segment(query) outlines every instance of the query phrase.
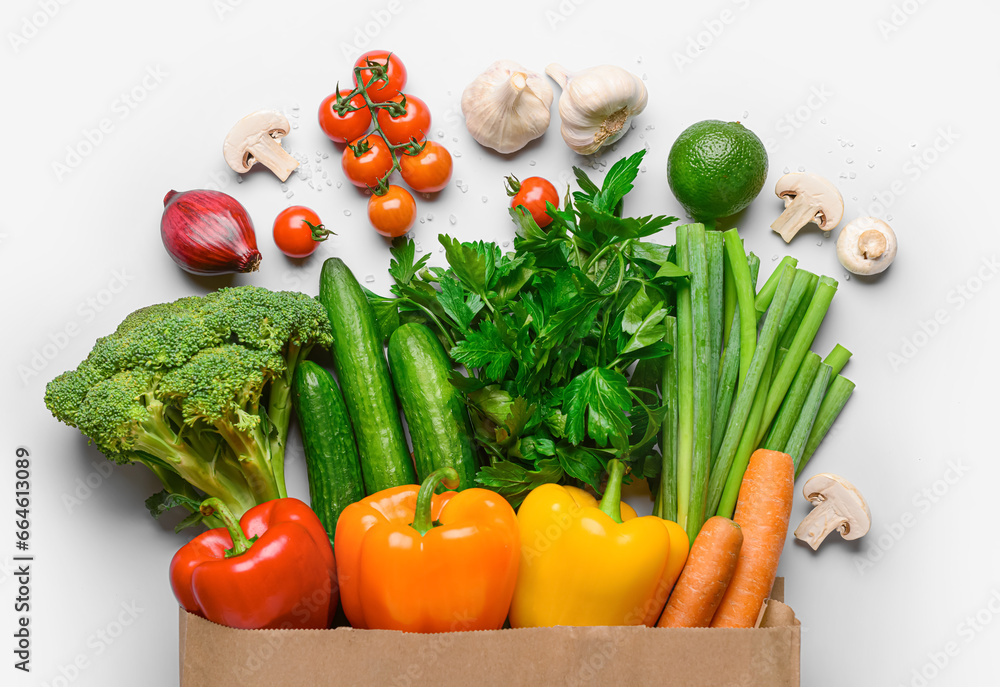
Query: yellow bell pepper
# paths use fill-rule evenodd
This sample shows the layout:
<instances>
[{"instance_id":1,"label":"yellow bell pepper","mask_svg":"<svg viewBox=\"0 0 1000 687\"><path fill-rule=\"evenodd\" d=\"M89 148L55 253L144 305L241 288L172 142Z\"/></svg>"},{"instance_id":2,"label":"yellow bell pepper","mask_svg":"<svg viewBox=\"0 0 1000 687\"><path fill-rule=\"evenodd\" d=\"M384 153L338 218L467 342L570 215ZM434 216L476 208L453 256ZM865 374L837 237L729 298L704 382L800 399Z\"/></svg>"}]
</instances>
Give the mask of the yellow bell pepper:
<instances>
[{"instance_id":1,"label":"yellow bell pepper","mask_svg":"<svg viewBox=\"0 0 1000 687\"><path fill-rule=\"evenodd\" d=\"M549 484L534 489L521 505L517 515L521 538L521 558L509 619L512 627L626 625L655 625L687 557L688 539L679 525L653 516L637 517L633 509L620 501L621 482L625 468L619 460L610 460L608 486L600 503L584 490Z\"/></svg>"}]
</instances>

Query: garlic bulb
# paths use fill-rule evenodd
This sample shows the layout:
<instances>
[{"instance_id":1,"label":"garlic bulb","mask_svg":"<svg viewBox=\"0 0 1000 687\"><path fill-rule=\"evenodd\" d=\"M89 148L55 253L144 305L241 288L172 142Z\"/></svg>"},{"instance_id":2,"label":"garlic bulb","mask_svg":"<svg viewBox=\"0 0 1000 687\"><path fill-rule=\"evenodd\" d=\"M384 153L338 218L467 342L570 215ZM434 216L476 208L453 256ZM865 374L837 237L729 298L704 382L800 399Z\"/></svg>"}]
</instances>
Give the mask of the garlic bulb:
<instances>
[{"instance_id":1,"label":"garlic bulb","mask_svg":"<svg viewBox=\"0 0 1000 687\"><path fill-rule=\"evenodd\" d=\"M509 60L497 60L464 89L461 105L469 132L478 143L502 153L510 153L521 149L530 141L541 136L549 125L553 91L542 75L527 70L516 62Z\"/></svg>"},{"instance_id":2,"label":"garlic bulb","mask_svg":"<svg viewBox=\"0 0 1000 687\"><path fill-rule=\"evenodd\" d=\"M632 117L640 113L647 105L647 91L640 78L628 71L619 67L608 65L599 66L570 74L559 64L550 64L545 72L563 88L559 101L559 111L561 119L561 133L568 146L579 154L589 155L621 138L628 129Z\"/></svg>"}]
</instances>

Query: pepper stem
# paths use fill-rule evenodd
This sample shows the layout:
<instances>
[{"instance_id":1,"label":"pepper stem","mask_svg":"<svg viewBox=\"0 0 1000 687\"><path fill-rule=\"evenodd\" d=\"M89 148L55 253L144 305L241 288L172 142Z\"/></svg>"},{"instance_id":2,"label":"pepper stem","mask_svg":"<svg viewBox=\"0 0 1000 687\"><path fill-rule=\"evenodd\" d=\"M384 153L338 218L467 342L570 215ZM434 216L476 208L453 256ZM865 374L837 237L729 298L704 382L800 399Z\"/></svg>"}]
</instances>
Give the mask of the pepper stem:
<instances>
[{"instance_id":1,"label":"pepper stem","mask_svg":"<svg viewBox=\"0 0 1000 687\"><path fill-rule=\"evenodd\" d=\"M613 519L616 523L622 523L621 508L621 494L622 480L625 473L625 464L617 459L611 459L608 463L608 478L607 485L599 505L599 509Z\"/></svg>"},{"instance_id":2,"label":"pepper stem","mask_svg":"<svg viewBox=\"0 0 1000 687\"><path fill-rule=\"evenodd\" d=\"M453 467L445 467L437 470L428 475L423 481L418 492L414 518L411 526L419 532L422 536L435 527L436 523L432 521L431 514L432 498L439 483L450 489L455 489L459 483L459 475Z\"/></svg>"},{"instance_id":3,"label":"pepper stem","mask_svg":"<svg viewBox=\"0 0 1000 687\"><path fill-rule=\"evenodd\" d=\"M222 520L225 527L228 531L233 542L233 548L225 551L225 557L229 558L241 555L249 550L253 543L258 538L248 539L234 515L221 499L213 496L201 502L199 510L202 516L209 517L214 515Z\"/></svg>"}]
</instances>

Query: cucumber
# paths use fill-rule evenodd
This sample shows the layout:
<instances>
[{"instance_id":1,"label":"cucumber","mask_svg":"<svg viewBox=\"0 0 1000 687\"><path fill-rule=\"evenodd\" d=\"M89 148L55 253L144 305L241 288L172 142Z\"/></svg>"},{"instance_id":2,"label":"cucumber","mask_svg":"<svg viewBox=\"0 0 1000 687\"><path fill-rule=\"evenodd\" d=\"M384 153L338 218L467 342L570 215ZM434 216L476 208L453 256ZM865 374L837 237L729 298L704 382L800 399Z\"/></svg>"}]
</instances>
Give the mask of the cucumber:
<instances>
[{"instance_id":1,"label":"cucumber","mask_svg":"<svg viewBox=\"0 0 1000 687\"><path fill-rule=\"evenodd\" d=\"M397 386L397 393L408 424L419 482L434 470L444 467L454 467L459 474L459 490L475 486L475 477L479 466L468 413L459 391L450 383L451 363L440 342L428 327L415 323L407 323L397 328L390 338L388 349L390 367Z\"/></svg>"},{"instance_id":2,"label":"cucumber","mask_svg":"<svg viewBox=\"0 0 1000 687\"><path fill-rule=\"evenodd\" d=\"M321 273L319 297L329 316L333 338L332 353L336 373L354 430L366 492L371 494L388 488L416 483L416 476L404 434L380 333L373 310L353 273L338 257L325 260Z\"/></svg>"},{"instance_id":3,"label":"cucumber","mask_svg":"<svg viewBox=\"0 0 1000 687\"><path fill-rule=\"evenodd\" d=\"M365 495L362 473L352 427L342 395L330 373L312 361L302 361L296 368L293 381L293 396L305 453L311 504L332 541L335 533L337 520L345 507L362 499Z\"/></svg>"}]
</instances>

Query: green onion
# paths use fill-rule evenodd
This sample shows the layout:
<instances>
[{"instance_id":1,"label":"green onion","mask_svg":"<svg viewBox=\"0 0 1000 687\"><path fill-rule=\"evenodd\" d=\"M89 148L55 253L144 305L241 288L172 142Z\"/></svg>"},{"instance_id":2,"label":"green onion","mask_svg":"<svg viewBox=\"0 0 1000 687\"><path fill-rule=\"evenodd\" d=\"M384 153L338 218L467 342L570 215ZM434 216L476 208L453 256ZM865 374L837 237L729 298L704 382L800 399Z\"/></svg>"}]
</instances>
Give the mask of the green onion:
<instances>
[{"instance_id":1,"label":"green onion","mask_svg":"<svg viewBox=\"0 0 1000 687\"><path fill-rule=\"evenodd\" d=\"M831 376L831 366L821 363L805 400L802 405L802 409L783 451L791 456L796 467L799 465L808 439L817 417Z\"/></svg>"},{"instance_id":2,"label":"green onion","mask_svg":"<svg viewBox=\"0 0 1000 687\"><path fill-rule=\"evenodd\" d=\"M825 276L820 278L818 287L790 346L789 350L769 391L760 425L766 428L772 422L781 404L806 353L810 347L829 308L831 302L837 290L837 282L833 279Z\"/></svg>"},{"instance_id":3,"label":"green onion","mask_svg":"<svg viewBox=\"0 0 1000 687\"><path fill-rule=\"evenodd\" d=\"M765 313L773 298L782 270L787 266L794 268L798 265L798 260L790 256L785 256L758 292L755 301L755 308L758 314L758 319Z\"/></svg>"},{"instance_id":4,"label":"green onion","mask_svg":"<svg viewBox=\"0 0 1000 687\"><path fill-rule=\"evenodd\" d=\"M728 346L732 324L735 321L733 316L737 309L737 296L735 282L731 269L725 268L725 264L727 259L724 252L724 274L723 280L724 294L724 310L723 314L724 322L724 338L723 345Z\"/></svg>"},{"instance_id":5,"label":"green onion","mask_svg":"<svg viewBox=\"0 0 1000 687\"><path fill-rule=\"evenodd\" d=\"M664 519L677 521L677 480L678 402L677 327L676 317L667 315L664 320L665 334L663 340L672 346L672 352L664 361L662 388L663 405L665 409L665 415L661 425L662 429L660 447L663 462L655 515Z\"/></svg>"},{"instance_id":6,"label":"green onion","mask_svg":"<svg viewBox=\"0 0 1000 687\"><path fill-rule=\"evenodd\" d=\"M738 388L742 391L747 379L756 346L757 334L757 321L754 303L754 290L751 284L750 270L741 240L736 229L731 229L723 233L728 265L733 275L740 314L740 370Z\"/></svg>"},{"instance_id":7,"label":"green onion","mask_svg":"<svg viewBox=\"0 0 1000 687\"><path fill-rule=\"evenodd\" d=\"M678 415L677 450L677 522L686 529L690 497L694 434L694 348L691 288L690 282L680 281L676 288L676 298L677 342L675 350L677 359ZM676 251L677 264L682 270L690 271L688 243L688 224L676 228Z\"/></svg>"},{"instance_id":8,"label":"green onion","mask_svg":"<svg viewBox=\"0 0 1000 687\"><path fill-rule=\"evenodd\" d=\"M819 355L809 350L804 358L796 374L775 421L771 427L763 444L764 448L783 452L789 437L802 409L802 405L808 394L821 362Z\"/></svg>"},{"instance_id":9,"label":"green onion","mask_svg":"<svg viewBox=\"0 0 1000 687\"><path fill-rule=\"evenodd\" d=\"M746 379L737 396L718 456L711 474L706 512L711 513L718 509L723 492L731 478L736 479L737 485L742 479L742 472L735 478L736 471L730 471L734 466L734 459L748 424L758 387L764 379L765 390L770 376L768 363L772 358L776 343L777 327L794 279L794 268L783 272L770 307L765 317L760 338L751 362ZM756 434L758 423L754 421L751 434ZM741 337L743 328L743 311L741 307ZM752 441L755 437L750 435L747 441ZM751 310L751 317L756 313ZM769 373L764 377L765 370Z\"/></svg>"},{"instance_id":10,"label":"green onion","mask_svg":"<svg viewBox=\"0 0 1000 687\"><path fill-rule=\"evenodd\" d=\"M801 323L803 320L819 284L819 276L807 272L808 277L808 281L803 288L803 296L798 306L786 324L779 342L780 347L790 348Z\"/></svg>"},{"instance_id":11,"label":"green onion","mask_svg":"<svg viewBox=\"0 0 1000 687\"><path fill-rule=\"evenodd\" d=\"M838 343L823 362L832 368L832 375L831 382L842 370L852 355L850 351Z\"/></svg>"},{"instance_id":12,"label":"green onion","mask_svg":"<svg viewBox=\"0 0 1000 687\"><path fill-rule=\"evenodd\" d=\"M712 465L716 461L728 421L736 386L736 382L739 370L739 310L733 312L731 327L735 333L729 339L724 352L721 366L719 383L713 415L712 438Z\"/></svg>"},{"instance_id":13,"label":"green onion","mask_svg":"<svg viewBox=\"0 0 1000 687\"><path fill-rule=\"evenodd\" d=\"M693 388L694 422L690 495L685 526L692 543L704 523L705 501L711 458L711 446L713 402L713 387L716 381L719 352L712 349L709 263L706 250L706 234L703 224L691 224L688 229L688 268L691 272L691 312L693 324L694 362ZM721 298L721 280L719 284Z\"/></svg>"},{"instance_id":14,"label":"green onion","mask_svg":"<svg viewBox=\"0 0 1000 687\"><path fill-rule=\"evenodd\" d=\"M716 231L708 231L705 236L708 273L709 321L709 340L711 355L710 359L712 374L712 392L713 406L719 383L719 370L721 357L723 349L724 309L724 241L722 234Z\"/></svg>"},{"instance_id":15,"label":"green onion","mask_svg":"<svg viewBox=\"0 0 1000 687\"><path fill-rule=\"evenodd\" d=\"M831 383L820 407L817 417L805 446L801 459L796 467L796 477L800 474L830 429L854 390L856 384L839 375Z\"/></svg>"},{"instance_id":16,"label":"green onion","mask_svg":"<svg viewBox=\"0 0 1000 687\"><path fill-rule=\"evenodd\" d=\"M767 381L770 377L774 361L773 352L767 359L764 369L764 376L755 394L747 422L740 439L730 471L723 488L715 514L729 518L733 517L740 487L751 456L756 445L755 436L767 395L768 385Z\"/></svg>"},{"instance_id":17,"label":"green onion","mask_svg":"<svg viewBox=\"0 0 1000 687\"><path fill-rule=\"evenodd\" d=\"M783 340L800 308L805 303L800 316L792 332L792 337L807 309L818 280L817 276L807 271L801 269L796 272L796 277L778 329L779 343L786 348L790 345L791 337L787 343Z\"/></svg>"}]
</instances>

